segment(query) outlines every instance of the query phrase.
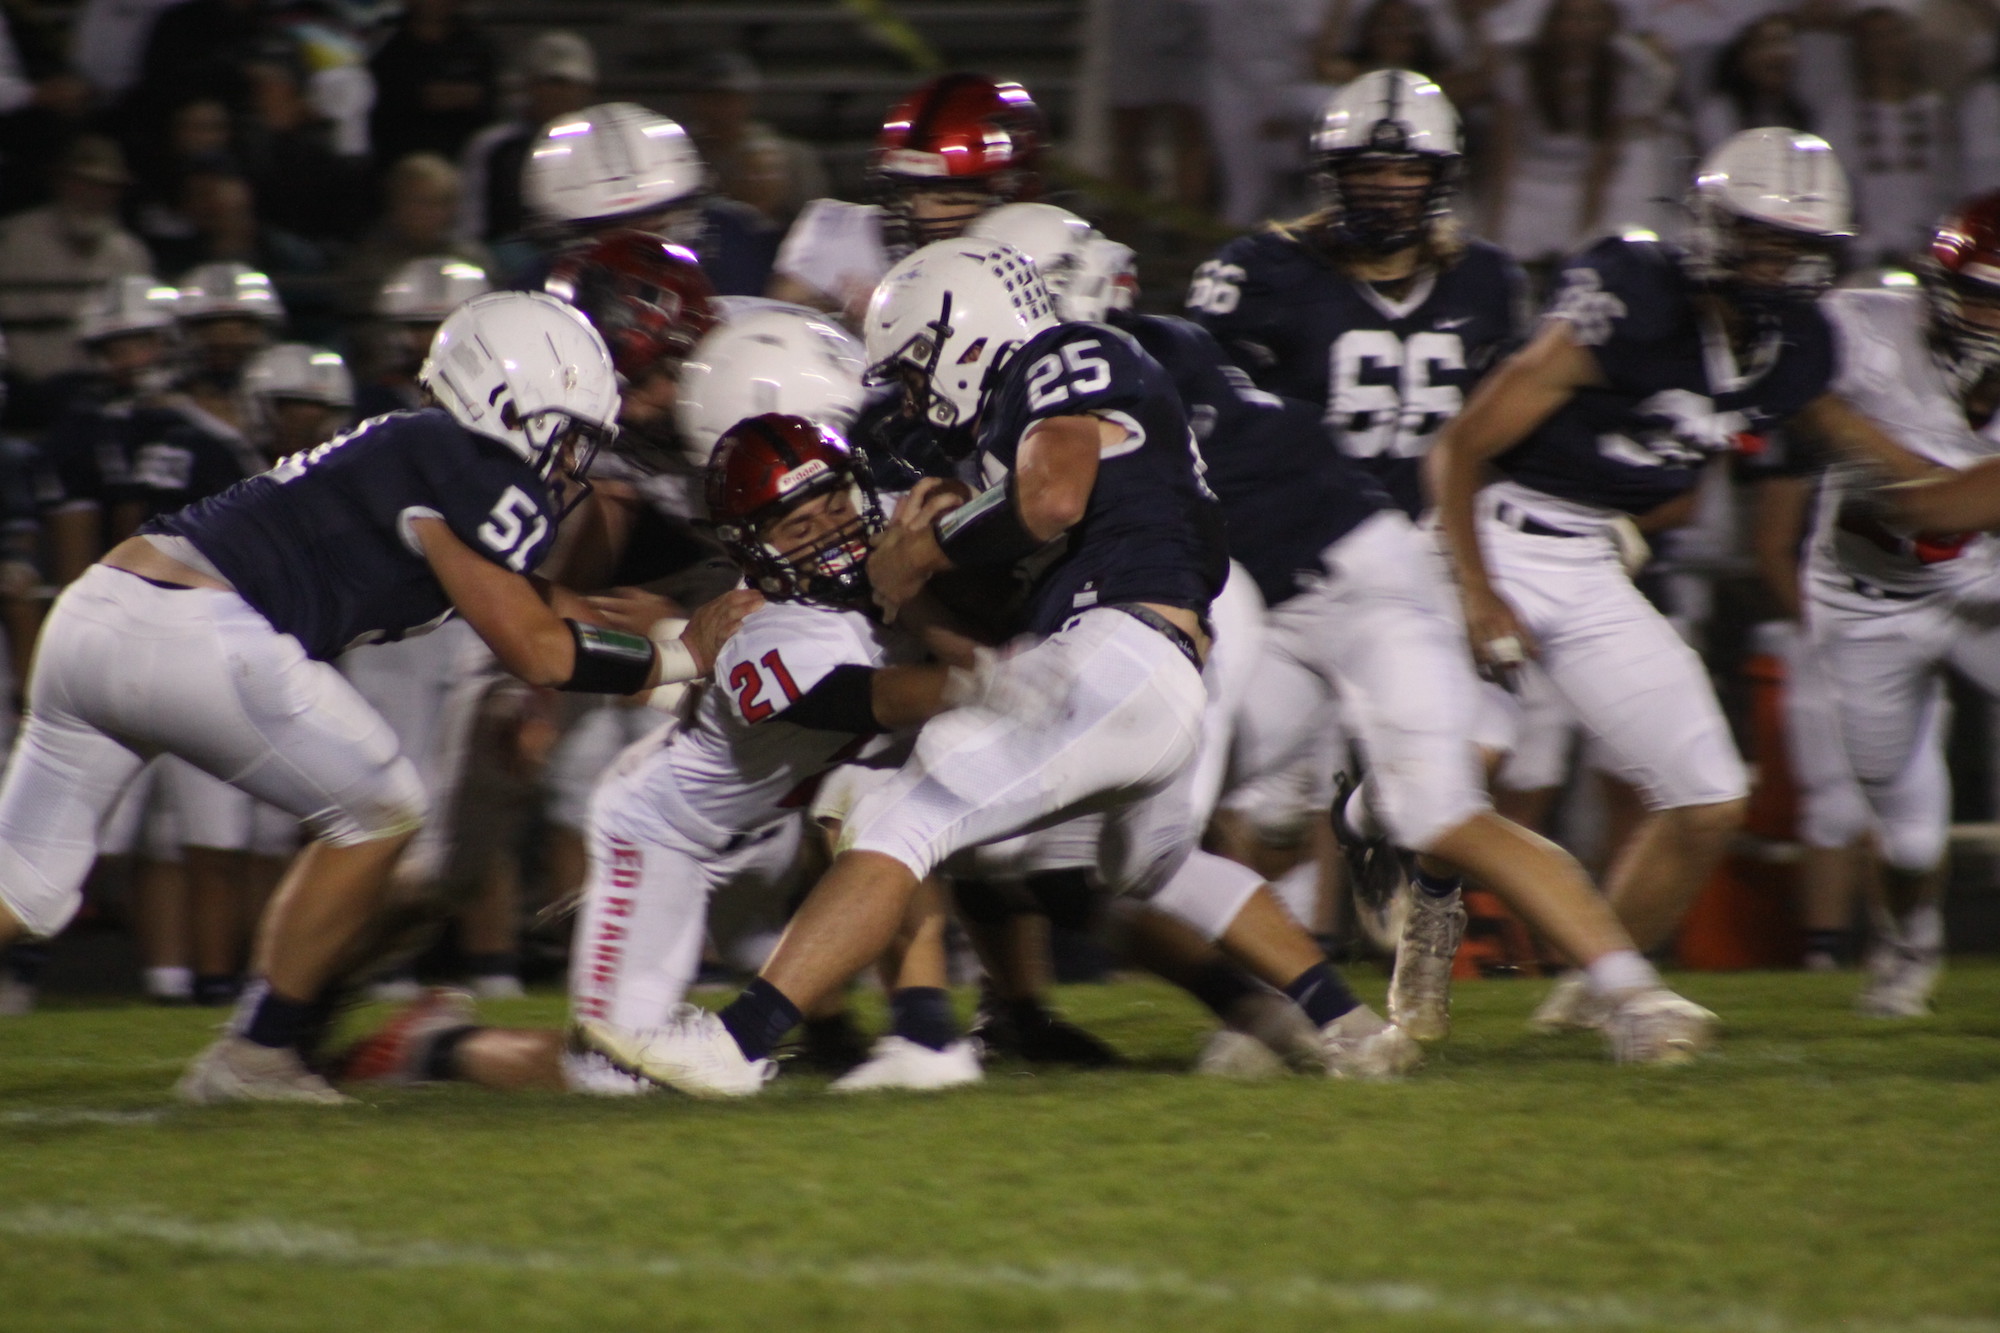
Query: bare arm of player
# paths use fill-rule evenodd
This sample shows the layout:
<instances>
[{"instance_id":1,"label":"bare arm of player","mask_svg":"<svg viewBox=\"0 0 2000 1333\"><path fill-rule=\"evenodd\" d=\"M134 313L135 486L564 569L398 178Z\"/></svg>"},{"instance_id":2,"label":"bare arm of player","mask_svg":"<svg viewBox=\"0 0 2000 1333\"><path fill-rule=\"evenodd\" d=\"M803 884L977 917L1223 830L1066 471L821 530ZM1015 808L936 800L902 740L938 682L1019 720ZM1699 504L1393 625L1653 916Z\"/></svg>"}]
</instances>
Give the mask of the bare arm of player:
<instances>
[{"instance_id":1,"label":"bare arm of player","mask_svg":"<svg viewBox=\"0 0 2000 1333\"><path fill-rule=\"evenodd\" d=\"M905 665L884 667L876 670L871 678L871 703L876 720L888 731L919 726L947 708L944 696L948 678L948 668L940 665Z\"/></svg>"},{"instance_id":2,"label":"bare arm of player","mask_svg":"<svg viewBox=\"0 0 2000 1333\"><path fill-rule=\"evenodd\" d=\"M1814 486L1811 477L1767 477L1757 482L1754 495L1755 515L1751 539L1753 560L1763 583L1788 619L1799 621L1802 617L1802 603L1799 585L1799 549Z\"/></svg>"},{"instance_id":3,"label":"bare arm of player","mask_svg":"<svg viewBox=\"0 0 2000 1333\"><path fill-rule=\"evenodd\" d=\"M1944 473L1946 469L1902 447L1882 427L1834 393L1823 393L1785 423L1789 429L1806 431L1844 460L1869 467L1894 482L1914 481Z\"/></svg>"},{"instance_id":4,"label":"bare arm of player","mask_svg":"<svg viewBox=\"0 0 2000 1333\"><path fill-rule=\"evenodd\" d=\"M1129 434L1125 427L1096 416L1048 417L1034 424L1022 439L1017 455L1015 471L1020 517L1024 526L1037 539L1046 542L1067 531L1084 517L1095 484L1100 456L1124 443Z\"/></svg>"},{"instance_id":5,"label":"bare arm of player","mask_svg":"<svg viewBox=\"0 0 2000 1333\"><path fill-rule=\"evenodd\" d=\"M1426 461L1426 476L1461 589L1469 636L1476 657L1491 665L1507 667L1535 649L1531 638L1509 605L1492 588L1477 533L1475 502L1488 462L1520 442L1583 387L1602 381L1593 353L1575 340L1569 321L1551 319L1521 351L1506 359L1479 385L1461 413L1444 427Z\"/></svg>"},{"instance_id":6,"label":"bare arm of player","mask_svg":"<svg viewBox=\"0 0 2000 1333\"><path fill-rule=\"evenodd\" d=\"M1922 480L1896 485L1881 492L1879 497L1888 503L1900 522L1924 534L1948 534L2000 529L2000 459L1983 461L1959 471L1939 472Z\"/></svg>"},{"instance_id":7,"label":"bare arm of player","mask_svg":"<svg viewBox=\"0 0 2000 1333\"><path fill-rule=\"evenodd\" d=\"M571 680L576 671L576 644L568 619L592 619L588 602L572 593L507 570L481 557L453 534L442 519L420 518L411 521L428 563L456 609L490 647L507 670L529 684L560 687ZM749 612L763 603L760 595L740 589L702 607L680 637L701 673L710 669L721 646ZM660 683L657 660L643 688Z\"/></svg>"}]
</instances>

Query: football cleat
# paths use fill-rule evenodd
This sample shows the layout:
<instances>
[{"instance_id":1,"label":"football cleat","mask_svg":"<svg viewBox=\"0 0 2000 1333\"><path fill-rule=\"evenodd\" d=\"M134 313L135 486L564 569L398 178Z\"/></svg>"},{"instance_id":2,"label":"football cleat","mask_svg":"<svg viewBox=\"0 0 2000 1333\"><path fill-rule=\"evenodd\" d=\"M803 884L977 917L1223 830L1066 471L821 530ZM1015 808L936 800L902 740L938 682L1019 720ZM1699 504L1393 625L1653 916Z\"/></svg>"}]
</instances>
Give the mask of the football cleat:
<instances>
[{"instance_id":1,"label":"football cleat","mask_svg":"<svg viewBox=\"0 0 2000 1333\"><path fill-rule=\"evenodd\" d=\"M592 1018L580 1021L576 1031L582 1046L606 1057L618 1068L656 1084L699 1098L755 1096L776 1073L776 1063L767 1059L749 1060L717 1015L693 1005L677 1004L660 1027L639 1031L622 1029Z\"/></svg>"},{"instance_id":2,"label":"football cleat","mask_svg":"<svg viewBox=\"0 0 2000 1333\"><path fill-rule=\"evenodd\" d=\"M1468 917L1459 890L1442 897L1419 890L1409 894L1409 908L1399 937L1387 1004L1389 1020L1420 1041L1441 1041L1450 1030L1450 993L1454 961L1465 932Z\"/></svg>"},{"instance_id":3,"label":"football cleat","mask_svg":"<svg viewBox=\"0 0 2000 1333\"><path fill-rule=\"evenodd\" d=\"M1036 1002L1015 1005L997 1001L989 995L983 996L970 1033L985 1057L1011 1057L1033 1064L1058 1064L1086 1068L1103 1068L1123 1064L1123 1058L1103 1041Z\"/></svg>"},{"instance_id":4,"label":"football cleat","mask_svg":"<svg viewBox=\"0 0 2000 1333\"><path fill-rule=\"evenodd\" d=\"M1550 1035L1566 1032L1596 1030L1603 1027L1608 1011L1607 1003L1591 991L1585 973L1572 969L1559 977L1550 991L1528 1020L1529 1029L1539 1034Z\"/></svg>"},{"instance_id":5,"label":"football cleat","mask_svg":"<svg viewBox=\"0 0 2000 1333\"><path fill-rule=\"evenodd\" d=\"M347 1104L351 1100L305 1067L295 1049L264 1046L237 1035L224 1035L199 1055L176 1085L175 1094L182 1101L201 1106L245 1101L288 1102L324 1105Z\"/></svg>"},{"instance_id":6,"label":"football cleat","mask_svg":"<svg viewBox=\"0 0 2000 1333\"><path fill-rule=\"evenodd\" d=\"M1398 1078L1420 1067L1424 1059L1422 1046L1406 1032L1365 1006L1358 1006L1319 1029L1326 1073L1333 1077L1378 1081Z\"/></svg>"},{"instance_id":7,"label":"football cleat","mask_svg":"<svg viewBox=\"0 0 2000 1333\"><path fill-rule=\"evenodd\" d=\"M1273 1078L1287 1073L1286 1062L1266 1044L1254 1037L1228 1028L1216 1030L1204 1045L1195 1063L1194 1071L1202 1075L1250 1081Z\"/></svg>"},{"instance_id":8,"label":"football cleat","mask_svg":"<svg viewBox=\"0 0 2000 1333\"><path fill-rule=\"evenodd\" d=\"M983 1075L976 1049L970 1040L957 1040L940 1051L893 1034L882 1037L874 1045L870 1058L831 1084L829 1091L844 1093L886 1090L934 1091L981 1082Z\"/></svg>"},{"instance_id":9,"label":"football cleat","mask_svg":"<svg viewBox=\"0 0 2000 1333\"><path fill-rule=\"evenodd\" d=\"M461 989L434 987L392 1017L379 1029L358 1041L339 1058L337 1080L344 1082L373 1082L402 1085L423 1082L424 1066L435 1039L445 1032L474 1025L477 1021L474 997Z\"/></svg>"},{"instance_id":10,"label":"football cleat","mask_svg":"<svg viewBox=\"0 0 2000 1333\"><path fill-rule=\"evenodd\" d=\"M1674 1065L1690 1062L1714 1041L1717 1016L1711 1011L1661 986L1628 993L1610 1005L1601 1025L1616 1063Z\"/></svg>"},{"instance_id":11,"label":"football cleat","mask_svg":"<svg viewBox=\"0 0 2000 1333\"><path fill-rule=\"evenodd\" d=\"M1870 981L1855 1000L1856 1012L1865 1017L1889 1019L1924 1017L1932 1011L1931 997L1943 970L1942 956L1938 951L1915 947L1892 940L1882 940L1871 949L1866 963Z\"/></svg>"}]
</instances>

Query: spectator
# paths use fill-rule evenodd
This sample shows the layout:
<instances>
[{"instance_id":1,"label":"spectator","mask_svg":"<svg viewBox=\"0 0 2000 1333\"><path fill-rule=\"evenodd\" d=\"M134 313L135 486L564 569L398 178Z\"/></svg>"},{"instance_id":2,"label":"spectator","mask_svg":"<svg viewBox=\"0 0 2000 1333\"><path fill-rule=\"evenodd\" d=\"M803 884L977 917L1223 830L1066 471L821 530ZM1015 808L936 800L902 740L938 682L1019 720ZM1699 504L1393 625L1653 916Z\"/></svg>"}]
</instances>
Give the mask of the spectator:
<instances>
[{"instance_id":1,"label":"spectator","mask_svg":"<svg viewBox=\"0 0 2000 1333\"><path fill-rule=\"evenodd\" d=\"M259 203L260 217L273 226L316 241L350 239L362 224L359 206L365 198L362 160L337 153L332 141L332 127L308 99L303 72L289 47L272 50L245 68L252 92L251 113L243 127L243 161Z\"/></svg>"},{"instance_id":2,"label":"spectator","mask_svg":"<svg viewBox=\"0 0 2000 1333\"><path fill-rule=\"evenodd\" d=\"M827 194L827 176L815 152L807 145L783 136L755 115L762 79L749 59L737 51L711 53L698 67L687 129L712 172L718 193L753 208L770 222L786 227L809 200Z\"/></svg>"},{"instance_id":3,"label":"spectator","mask_svg":"<svg viewBox=\"0 0 2000 1333\"><path fill-rule=\"evenodd\" d=\"M74 141L58 173L52 203L0 221L0 323L12 353L14 372L30 382L79 366L82 360L72 326L85 297L114 278L148 272L151 262L143 244L120 225L117 206L130 177L117 144L100 136L83 136Z\"/></svg>"},{"instance_id":4,"label":"spectator","mask_svg":"<svg viewBox=\"0 0 2000 1333\"><path fill-rule=\"evenodd\" d=\"M386 175L383 214L349 257L341 277L341 307L350 319L366 319L372 312L376 297L388 277L411 260L431 256L449 256L490 271L490 257L481 244L456 238L453 231L460 205L461 183L457 169L436 154L418 153L398 161Z\"/></svg>"},{"instance_id":5,"label":"spectator","mask_svg":"<svg viewBox=\"0 0 2000 1333\"><path fill-rule=\"evenodd\" d=\"M410 0L401 24L369 63L377 89L371 120L371 142L377 163L399 163L412 153L432 153L455 159L471 136L494 117L497 61L490 41L461 14L459 0Z\"/></svg>"},{"instance_id":6,"label":"spectator","mask_svg":"<svg viewBox=\"0 0 2000 1333\"><path fill-rule=\"evenodd\" d=\"M1112 179L1132 193L1151 194L1149 162L1157 139L1164 139L1171 166L1166 195L1183 207L1202 208L1210 202L1211 162L1200 100L1204 74L1204 21L1200 0L1111 0L1105 37L1107 58L1102 65L1104 94L1110 117Z\"/></svg>"},{"instance_id":7,"label":"spectator","mask_svg":"<svg viewBox=\"0 0 2000 1333\"><path fill-rule=\"evenodd\" d=\"M1849 71L1852 88L1826 105L1823 133L1845 166L1853 186L1858 234L1849 251L1860 264L1903 263L1924 246L1938 217L1951 202L1948 174L1950 122L1943 97L1928 86L1917 58L1916 25L1908 13L1879 4L1855 14L1849 24Z\"/></svg>"},{"instance_id":8,"label":"spectator","mask_svg":"<svg viewBox=\"0 0 2000 1333\"><path fill-rule=\"evenodd\" d=\"M1279 187L1298 157L1294 123L1287 113L1287 94L1309 73L1306 57L1324 17L1325 0L1202 0L1208 16L1209 77L1207 82L1209 139L1221 177L1224 221L1241 228L1265 219L1276 204Z\"/></svg>"},{"instance_id":9,"label":"spectator","mask_svg":"<svg viewBox=\"0 0 2000 1333\"><path fill-rule=\"evenodd\" d=\"M135 230L157 255L169 254L175 246L185 247L193 237L194 227L181 209L186 179L193 172L233 171L233 133L228 109L219 99L199 98L175 108L167 122L162 149L140 157L137 198L130 210Z\"/></svg>"},{"instance_id":10,"label":"spectator","mask_svg":"<svg viewBox=\"0 0 2000 1333\"><path fill-rule=\"evenodd\" d=\"M521 61L521 106L517 114L488 127L471 140L462 157L463 198L457 232L466 239L491 243L520 233L527 222L521 199L521 170L529 145L541 127L559 116L580 111L595 100L598 72L596 56L586 40L571 32L551 31L539 34L528 44Z\"/></svg>"},{"instance_id":11,"label":"spectator","mask_svg":"<svg viewBox=\"0 0 2000 1333\"><path fill-rule=\"evenodd\" d=\"M87 0L79 7L72 35L72 62L98 96L109 102L119 99L138 81L142 60L155 25L162 12L184 0Z\"/></svg>"},{"instance_id":12,"label":"spectator","mask_svg":"<svg viewBox=\"0 0 2000 1333\"><path fill-rule=\"evenodd\" d=\"M1496 71L1492 175L1487 193L1487 233L1524 263L1555 258L1606 230L1607 224L1628 224L1633 195L1644 195L1646 187L1618 188L1631 179L1627 142L1653 132L1672 87L1673 65L1642 40L1620 36L1618 12L1610 0L1553 0L1533 40Z\"/></svg>"},{"instance_id":13,"label":"spectator","mask_svg":"<svg viewBox=\"0 0 2000 1333\"><path fill-rule=\"evenodd\" d=\"M1759 18L1741 29L1718 56L1713 78L1713 90L1697 104L1693 120L1698 149L1704 154L1738 131L1761 126L1779 125L1814 131L1818 118L1801 95L1797 81L1799 54L1796 24L1790 15L1779 13Z\"/></svg>"},{"instance_id":14,"label":"spectator","mask_svg":"<svg viewBox=\"0 0 2000 1333\"><path fill-rule=\"evenodd\" d=\"M75 136L83 131L90 108L90 87L76 74L61 70L35 77L14 41L9 20L0 14L0 216L47 203L56 167Z\"/></svg>"},{"instance_id":15,"label":"spectator","mask_svg":"<svg viewBox=\"0 0 2000 1333\"><path fill-rule=\"evenodd\" d=\"M162 273L179 276L208 263L237 263L268 275L301 336L323 336L337 329L335 289L324 253L308 240L259 219L255 190L247 178L225 167L191 173L185 178L181 207L192 228L186 241L161 246L156 253Z\"/></svg>"},{"instance_id":16,"label":"spectator","mask_svg":"<svg viewBox=\"0 0 2000 1333\"><path fill-rule=\"evenodd\" d=\"M170 109L200 98L215 98L233 111L244 106L248 95L241 67L254 55L266 32L262 0L187 0L160 15L147 41L138 82L127 101L136 143L143 142Z\"/></svg>"}]
</instances>

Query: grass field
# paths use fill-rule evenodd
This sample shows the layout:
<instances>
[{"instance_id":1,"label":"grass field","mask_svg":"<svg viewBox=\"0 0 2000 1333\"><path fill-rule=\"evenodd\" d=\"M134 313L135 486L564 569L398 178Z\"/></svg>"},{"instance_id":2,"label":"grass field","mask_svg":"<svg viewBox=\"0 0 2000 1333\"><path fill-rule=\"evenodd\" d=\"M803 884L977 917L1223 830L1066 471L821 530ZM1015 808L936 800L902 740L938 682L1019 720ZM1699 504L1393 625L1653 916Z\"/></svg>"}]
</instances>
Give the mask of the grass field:
<instances>
[{"instance_id":1,"label":"grass field","mask_svg":"<svg viewBox=\"0 0 2000 1333\"><path fill-rule=\"evenodd\" d=\"M789 1076L756 1103L606 1102L445 1088L376 1093L354 1109L174 1108L164 1093L214 1016L143 1008L56 1008L0 1026L0 1330L183 1330L587 1330L1298 1329L1935 1330L2000 1333L2000 968L1966 965L1950 974L1939 1018L1884 1026L1849 1016L1853 977L1744 975L1683 978L1729 1025L1722 1051L1687 1070L1614 1070L1589 1038L1531 1038L1521 1024L1542 986L1508 980L1461 986L1457 1035L1406 1085L1226 1084L1183 1074L1204 1025L1192 1006L1160 987L1135 982L1066 992L1066 1008L1134 1057L1127 1071L1047 1077L996 1068L982 1088L931 1098L835 1099ZM489 1006L498 1021L554 1022L559 999Z\"/></svg>"}]
</instances>

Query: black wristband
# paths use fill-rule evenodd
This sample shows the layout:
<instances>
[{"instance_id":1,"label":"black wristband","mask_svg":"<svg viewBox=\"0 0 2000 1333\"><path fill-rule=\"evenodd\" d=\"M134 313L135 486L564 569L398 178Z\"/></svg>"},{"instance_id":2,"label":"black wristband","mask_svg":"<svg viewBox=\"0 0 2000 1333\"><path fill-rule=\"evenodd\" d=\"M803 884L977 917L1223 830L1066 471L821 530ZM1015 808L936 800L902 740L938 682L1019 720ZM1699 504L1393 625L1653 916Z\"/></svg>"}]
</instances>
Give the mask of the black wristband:
<instances>
[{"instance_id":1,"label":"black wristband","mask_svg":"<svg viewBox=\"0 0 2000 1333\"><path fill-rule=\"evenodd\" d=\"M964 505L936 520L935 531L940 548L956 568L1004 567L1015 564L1040 550L1045 543L1035 537L1021 521L1014 475L1010 472L1005 481L985 490Z\"/></svg>"},{"instance_id":2,"label":"black wristband","mask_svg":"<svg viewBox=\"0 0 2000 1333\"><path fill-rule=\"evenodd\" d=\"M565 620L573 636L575 655L571 677L556 688L573 692L630 695L646 688L654 666L655 650L649 639L571 620Z\"/></svg>"}]
</instances>

